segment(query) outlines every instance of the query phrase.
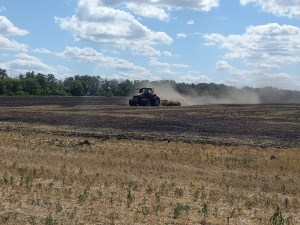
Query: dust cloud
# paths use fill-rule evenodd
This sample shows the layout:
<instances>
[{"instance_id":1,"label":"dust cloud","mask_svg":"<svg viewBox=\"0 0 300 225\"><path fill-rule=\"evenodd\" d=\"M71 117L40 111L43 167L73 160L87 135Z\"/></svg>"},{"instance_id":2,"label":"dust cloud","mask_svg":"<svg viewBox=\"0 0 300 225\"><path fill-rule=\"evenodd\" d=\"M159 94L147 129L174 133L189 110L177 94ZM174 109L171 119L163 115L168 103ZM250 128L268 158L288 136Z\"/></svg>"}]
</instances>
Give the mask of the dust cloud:
<instances>
[{"instance_id":1,"label":"dust cloud","mask_svg":"<svg viewBox=\"0 0 300 225\"><path fill-rule=\"evenodd\" d=\"M135 84L136 88L149 87L154 88L154 92L159 96L161 100L166 100L174 102L180 102L182 106L197 105L222 104L300 104L300 91L284 90L273 87L254 88L248 87L238 88L229 86L213 84L206 84L199 88L200 87L195 86L183 84L183 90L185 94L179 93L180 83L178 87L175 82L169 81L162 81L156 82L142 81Z\"/></svg>"},{"instance_id":2,"label":"dust cloud","mask_svg":"<svg viewBox=\"0 0 300 225\"><path fill-rule=\"evenodd\" d=\"M174 89L175 88L168 84L158 85L160 84L152 85L156 94L160 97L161 100L165 100L177 102L181 102L181 105L185 106L194 105L198 105L221 104L260 104L261 102L259 96L255 93L244 91L243 92L239 91L233 91L225 96L217 97L210 95L203 95L201 96L196 93L192 91L187 95L181 94Z\"/></svg>"}]
</instances>

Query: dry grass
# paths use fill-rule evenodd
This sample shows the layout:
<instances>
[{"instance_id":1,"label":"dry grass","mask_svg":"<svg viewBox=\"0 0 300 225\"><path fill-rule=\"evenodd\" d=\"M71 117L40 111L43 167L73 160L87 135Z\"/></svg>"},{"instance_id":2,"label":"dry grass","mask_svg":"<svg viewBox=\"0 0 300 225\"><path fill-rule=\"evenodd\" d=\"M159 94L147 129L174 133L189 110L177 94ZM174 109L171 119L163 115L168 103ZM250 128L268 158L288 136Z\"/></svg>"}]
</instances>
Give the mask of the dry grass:
<instances>
[{"instance_id":1,"label":"dry grass","mask_svg":"<svg viewBox=\"0 0 300 225\"><path fill-rule=\"evenodd\" d=\"M0 131L0 224L193 224L268 224L278 204L287 224L300 224L299 205L300 181L299 148L289 149L264 149L245 146L234 147L218 146L177 142L157 142L130 140L115 140L87 139L21 131ZM276 158L271 160L271 155Z\"/></svg>"}]
</instances>

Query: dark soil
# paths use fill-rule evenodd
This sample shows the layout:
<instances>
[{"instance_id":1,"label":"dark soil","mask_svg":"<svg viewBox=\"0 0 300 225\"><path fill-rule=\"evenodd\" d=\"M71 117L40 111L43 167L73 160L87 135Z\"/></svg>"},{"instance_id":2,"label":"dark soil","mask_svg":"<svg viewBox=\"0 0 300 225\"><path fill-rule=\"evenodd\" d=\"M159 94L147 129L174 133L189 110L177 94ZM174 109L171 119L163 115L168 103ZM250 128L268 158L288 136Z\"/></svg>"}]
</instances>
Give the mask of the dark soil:
<instances>
[{"instance_id":1,"label":"dark soil","mask_svg":"<svg viewBox=\"0 0 300 225\"><path fill-rule=\"evenodd\" d=\"M66 135L71 135L94 136L105 139L107 138L138 139L170 141L198 142L225 145L252 145L264 147L300 147L300 105L216 105L177 107L133 107L127 106L127 98L121 98L75 97L0 97L0 122L19 122L52 125L67 125L72 127L76 130L83 128L81 133L69 131ZM24 106L38 106L40 105L50 105L44 110L30 110ZM51 105L57 105L61 106L59 109L51 110ZM105 134L98 134L101 130L106 131ZM93 108L88 106L98 106Z\"/></svg>"},{"instance_id":2,"label":"dark soil","mask_svg":"<svg viewBox=\"0 0 300 225\"><path fill-rule=\"evenodd\" d=\"M27 106L50 105L70 106L83 105L107 105L114 104L123 105L127 105L128 99L129 98L123 97L75 97L53 96L0 96L0 107L6 107Z\"/></svg>"}]
</instances>

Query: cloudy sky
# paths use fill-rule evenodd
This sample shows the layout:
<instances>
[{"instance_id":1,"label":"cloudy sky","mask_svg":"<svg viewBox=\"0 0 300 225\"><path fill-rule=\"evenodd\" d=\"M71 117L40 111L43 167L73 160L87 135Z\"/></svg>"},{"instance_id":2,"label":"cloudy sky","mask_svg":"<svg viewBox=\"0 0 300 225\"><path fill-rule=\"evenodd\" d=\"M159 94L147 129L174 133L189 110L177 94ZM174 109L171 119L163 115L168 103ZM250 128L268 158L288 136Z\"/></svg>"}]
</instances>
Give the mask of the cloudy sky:
<instances>
[{"instance_id":1,"label":"cloudy sky","mask_svg":"<svg viewBox=\"0 0 300 225\"><path fill-rule=\"evenodd\" d=\"M272 86L284 89L300 90L300 0L140 0L0 0L0 68L6 69L8 74L13 76L30 71L46 74L52 73L59 79L76 75L98 75L112 79L150 80L171 79L178 82L197 83L206 82L222 83L239 87L247 86L256 87Z\"/></svg>"}]
</instances>

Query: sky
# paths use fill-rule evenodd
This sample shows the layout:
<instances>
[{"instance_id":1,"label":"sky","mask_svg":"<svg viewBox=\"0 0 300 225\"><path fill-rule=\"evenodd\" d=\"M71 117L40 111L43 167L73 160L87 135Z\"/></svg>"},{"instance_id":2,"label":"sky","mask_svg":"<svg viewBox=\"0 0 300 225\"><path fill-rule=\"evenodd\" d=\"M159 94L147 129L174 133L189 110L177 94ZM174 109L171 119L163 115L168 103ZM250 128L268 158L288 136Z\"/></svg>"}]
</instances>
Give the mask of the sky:
<instances>
[{"instance_id":1,"label":"sky","mask_svg":"<svg viewBox=\"0 0 300 225\"><path fill-rule=\"evenodd\" d=\"M0 68L5 69L9 76L16 77L29 71L46 74L54 74L56 78L62 80L70 76L81 75L101 76L103 78L123 80L171 80L188 83L214 83L240 87L246 86L255 87L273 86L281 89L300 90L300 0L135 0L0 0Z\"/></svg>"}]
</instances>

